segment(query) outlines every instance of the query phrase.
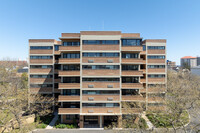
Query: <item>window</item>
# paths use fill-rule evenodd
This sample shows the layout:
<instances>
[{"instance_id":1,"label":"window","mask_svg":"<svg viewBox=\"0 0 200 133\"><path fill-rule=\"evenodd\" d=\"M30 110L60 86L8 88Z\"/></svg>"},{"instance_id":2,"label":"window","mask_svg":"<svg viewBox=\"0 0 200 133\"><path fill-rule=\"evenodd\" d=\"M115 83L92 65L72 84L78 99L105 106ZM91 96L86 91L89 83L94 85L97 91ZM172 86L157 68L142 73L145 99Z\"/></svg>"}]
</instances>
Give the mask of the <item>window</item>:
<instances>
[{"instance_id":1,"label":"window","mask_svg":"<svg viewBox=\"0 0 200 133\"><path fill-rule=\"evenodd\" d=\"M119 69L119 65L83 65L83 69L93 69L91 70L100 69L110 69L114 70L115 69Z\"/></svg>"},{"instance_id":2,"label":"window","mask_svg":"<svg viewBox=\"0 0 200 133\"><path fill-rule=\"evenodd\" d=\"M80 46L80 42L63 42L63 46Z\"/></svg>"},{"instance_id":3,"label":"window","mask_svg":"<svg viewBox=\"0 0 200 133\"><path fill-rule=\"evenodd\" d=\"M148 59L165 59L165 56L148 56Z\"/></svg>"},{"instance_id":4,"label":"window","mask_svg":"<svg viewBox=\"0 0 200 133\"><path fill-rule=\"evenodd\" d=\"M122 95L139 95L139 89L122 89Z\"/></svg>"},{"instance_id":5,"label":"window","mask_svg":"<svg viewBox=\"0 0 200 133\"><path fill-rule=\"evenodd\" d=\"M119 78L83 78L82 81L85 82L119 82Z\"/></svg>"},{"instance_id":6,"label":"window","mask_svg":"<svg viewBox=\"0 0 200 133\"><path fill-rule=\"evenodd\" d=\"M152 75L148 75L148 78L164 78L166 76L162 74L163 75L159 75L153 74Z\"/></svg>"},{"instance_id":7,"label":"window","mask_svg":"<svg viewBox=\"0 0 200 133\"><path fill-rule=\"evenodd\" d=\"M52 56L30 56L30 59L52 59L54 57Z\"/></svg>"},{"instance_id":8,"label":"window","mask_svg":"<svg viewBox=\"0 0 200 133\"><path fill-rule=\"evenodd\" d=\"M55 51L58 51L59 49L59 45L55 45L54 48Z\"/></svg>"},{"instance_id":9,"label":"window","mask_svg":"<svg viewBox=\"0 0 200 133\"><path fill-rule=\"evenodd\" d=\"M44 69L53 68L53 66L51 65L30 65L30 68L33 69Z\"/></svg>"},{"instance_id":10,"label":"window","mask_svg":"<svg viewBox=\"0 0 200 133\"><path fill-rule=\"evenodd\" d=\"M83 57L119 57L119 53L83 53Z\"/></svg>"},{"instance_id":11,"label":"window","mask_svg":"<svg viewBox=\"0 0 200 133\"><path fill-rule=\"evenodd\" d=\"M63 70L68 71L75 71L80 70L80 65L63 65Z\"/></svg>"},{"instance_id":12,"label":"window","mask_svg":"<svg viewBox=\"0 0 200 133\"><path fill-rule=\"evenodd\" d=\"M122 65L122 70L138 70L139 68L139 66L137 65Z\"/></svg>"},{"instance_id":13,"label":"window","mask_svg":"<svg viewBox=\"0 0 200 133\"><path fill-rule=\"evenodd\" d=\"M148 65L148 68L150 68L154 69L155 67L155 69L160 68L165 68L165 65Z\"/></svg>"},{"instance_id":14,"label":"window","mask_svg":"<svg viewBox=\"0 0 200 133\"><path fill-rule=\"evenodd\" d=\"M138 83L139 81L139 77L122 77L122 83Z\"/></svg>"},{"instance_id":15,"label":"window","mask_svg":"<svg viewBox=\"0 0 200 133\"><path fill-rule=\"evenodd\" d=\"M30 78L52 78L54 76L52 75L30 75Z\"/></svg>"},{"instance_id":16,"label":"window","mask_svg":"<svg viewBox=\"0 0 200 133\"><path fill-rule=\"evenodd\" d=\"M122 53L122 58L138 58L138 55L140 54L130 53Z\"/></svg>"},{"instance_id":17,"label":"window","mask_svg":"<svg viewBox=\"0 0 200 133\"><path fill-rule=\"evenodd\" d=\"M43 50L48 49L46 50L53 49L53 46L30 46L30 49L33 50L39 50L39 49Z\"/></svg>"},{"instance_id":18,"label":"window","mask_svg":"<svg viewBox=\"0 0 200 133\"><path fill-rule=\"evenodd\" d=\"M110 95L108 94L113 95L118 95L120 93L119 90L83 90L83 94L86 95L100 95L98 94L105 95Z\"/></svg>"},{"instance_id":19,"label":"window","mask_svg":"<svg viewBox=\"0 0 200 133\"><path fill-rule=\"evenodd\" d=\"M53 85L51 84L30 84L30 88L42 88L45 87L43 88L48 87L53 87Z\"/></svg>"},{"instance_id":20,"label":"window","mask_svg":"<svg viewBox=\"0 0 200 133\"><path fill-rule=\"evenodd\" d=\"M76 95L80 95L80 90L78 89L64 89L63 91L63 95L70 95L71 96Z\"/></svg>"},{"instance_id":21,"label":"window","mask_svg":"<svg viewBox=\"0 0 200 133\"><path fill-rule=\"evenodd\" d=\"M148 50L164 50L165 48L165 46L148 46Z\"/></svg>"},{"instance_id":22,"label":"window","mask_svg":"<svg viewBox=\"0 0 200 133\"><path fill-rule=\"evenodd\" d=\"M140 46L141 44L141 39L122 39L122 46Z\"/></svg>"},{"instance_id":23,"label":"window","mask_svg":"<svg viewBox=\"0 0 200 133\"><path fill-rule=\"evenodd\" d=\"M68 54L64 53L63 56L63 58L80 58L80 54L78 53L66 53Z\"/></svg>"},{"instance_id":24,"label":"window","mask_svg":"<svg viewBox=\"0 0 200 133\"><path fill-rule=\"evenodd\" d=\"M80 77L63 77L63 83L80 83Z\"/></svg>"},{"instance_id":25,"label":"window","mask_svg":"<svg viewBox=\"0 0 200 133\"><path fill-rule=\"evenodd\" d=\"M143 45L143 51L146 51L146 45Z\"/></svg>"},{"instance_id":26,"label":"window","mask_svg":"<svg viewBox=\"0 0 200 133\"><path fill-rule=\"evenodd\" d=\"M90 44L93 45L97 44L98 46L98 44L109 45L114 45L119 44L119 40L83 40L83 44L90 45Z\"/></svg>"}]
</instances>

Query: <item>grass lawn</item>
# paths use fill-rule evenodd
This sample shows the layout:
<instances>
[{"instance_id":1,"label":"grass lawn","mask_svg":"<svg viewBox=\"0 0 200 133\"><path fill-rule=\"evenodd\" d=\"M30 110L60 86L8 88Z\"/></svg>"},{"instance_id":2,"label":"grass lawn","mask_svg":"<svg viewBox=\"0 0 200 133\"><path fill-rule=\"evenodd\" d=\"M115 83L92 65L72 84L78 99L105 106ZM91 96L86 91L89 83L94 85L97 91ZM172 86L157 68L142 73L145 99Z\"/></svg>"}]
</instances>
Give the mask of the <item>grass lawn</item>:
<instances>
[{"instance_id":1,"label":"grass lawn","mask_svg":"<svg viewBox=\"0 0 200 133\"><path fill-rule=\"evenodd\" d=\"M170 114L172 115L161 113L150 113L146 115L148 118L156 128L172 128L172 125L170 121L174 119L176 115L172 114L174 115ZM184 125L188 123L189 121L189 115L187 111L184 111L181 115L179 119L176 119L176 122L175 120L173 125L176 127L181 127L182 125L181 123L185 124Z\"/></svg>"}]
</instances>

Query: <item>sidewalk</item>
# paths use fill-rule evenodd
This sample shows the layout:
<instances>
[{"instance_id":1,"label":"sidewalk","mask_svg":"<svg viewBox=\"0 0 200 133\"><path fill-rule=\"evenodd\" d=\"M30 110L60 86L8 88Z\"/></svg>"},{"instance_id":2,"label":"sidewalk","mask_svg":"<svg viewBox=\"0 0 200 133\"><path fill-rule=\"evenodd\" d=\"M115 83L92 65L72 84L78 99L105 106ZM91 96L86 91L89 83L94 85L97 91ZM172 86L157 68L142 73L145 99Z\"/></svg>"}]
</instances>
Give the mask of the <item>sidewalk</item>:
<instances>
[{"instance_id":1,"label":"sidewalk","mask_svg":"<svg viewBox=\"0 0 200 133\"><path fill-rule=\"evenodd\" d=\"M146 116L146 112L143 112L141 116L146 122L148 126L148 129L154 129L155 127L154 126L149 120Z\"/></svg>"},{"instance_id":2,"label":"sidewalk","mask_svg":"<svg viewBox=\"0 0 200 133\"><path fill-rule=\"evenodd\" d=\"M58 119L58 113L56 111L54 114L54 118L53 119L50 123L45 129L53 129L53 127Z\"/></svg>"}]
</instances>

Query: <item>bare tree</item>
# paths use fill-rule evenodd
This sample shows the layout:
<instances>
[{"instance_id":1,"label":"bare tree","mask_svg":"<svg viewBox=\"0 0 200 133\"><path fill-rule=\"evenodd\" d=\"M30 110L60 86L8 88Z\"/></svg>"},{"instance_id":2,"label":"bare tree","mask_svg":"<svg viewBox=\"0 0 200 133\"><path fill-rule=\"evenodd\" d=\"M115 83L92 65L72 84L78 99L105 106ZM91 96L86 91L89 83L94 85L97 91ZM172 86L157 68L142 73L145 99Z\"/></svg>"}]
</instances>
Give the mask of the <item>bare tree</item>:
<instances>
[{"instance_id":1,"label":"bare tree","mask_svg":"<svg viewBox=\"0 0 200 133\"><path fill-rule=\"evenodd\" d=\"M3 132L9 127L10 129L10 126L14 128L14 126L10 123L11 119L16 121L20 130L24 130L26 126L22 121L22 117L24 113L24 112L28 112L29 114L34 113L40 116L47 114L52 113L52 108L51 110L52 105L52 101L54 101L54 98L46 97L48 96L37 95L35 94L31 95L31 99L28 99L29 94L28 93L28 84L27 80L28 78L27 74L23 74L22 77L16 76L16 64L9 60L7 60L5 61L0 62L0 115L0 127L4 128L3 129L2 133ZM33 101L31 103L32 107L28 109L28 100L29 100Z\"/></svg>"}]
</instances>

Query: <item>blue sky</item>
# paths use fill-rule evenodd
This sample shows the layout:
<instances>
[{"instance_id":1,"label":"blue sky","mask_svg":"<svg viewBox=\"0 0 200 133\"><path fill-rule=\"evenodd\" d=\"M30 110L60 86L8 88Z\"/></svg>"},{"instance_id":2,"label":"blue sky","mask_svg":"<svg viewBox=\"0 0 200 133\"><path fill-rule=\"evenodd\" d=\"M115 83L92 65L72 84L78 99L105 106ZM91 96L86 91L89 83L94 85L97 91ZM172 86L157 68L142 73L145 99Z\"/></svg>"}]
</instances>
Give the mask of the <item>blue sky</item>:
<instances>
[{"instance_id":1,"label":"blue sky","mask_svg":"<svg viewBox=\"0 0 200 133\"><path fill-rule=\"evenodd\" d=\"M1 38L0 58L7 57L25 59L28 57L28 39L58 39L61 35L61 33L68 32L74 33L85 30L119 30L125 33L141 33L141 36L145 39L167 39L167 59L175 61L179 64L180 57L189 55L194 56L200 55L200 0L0 0L0 40Z\"/></svg>"}]
</instances>

